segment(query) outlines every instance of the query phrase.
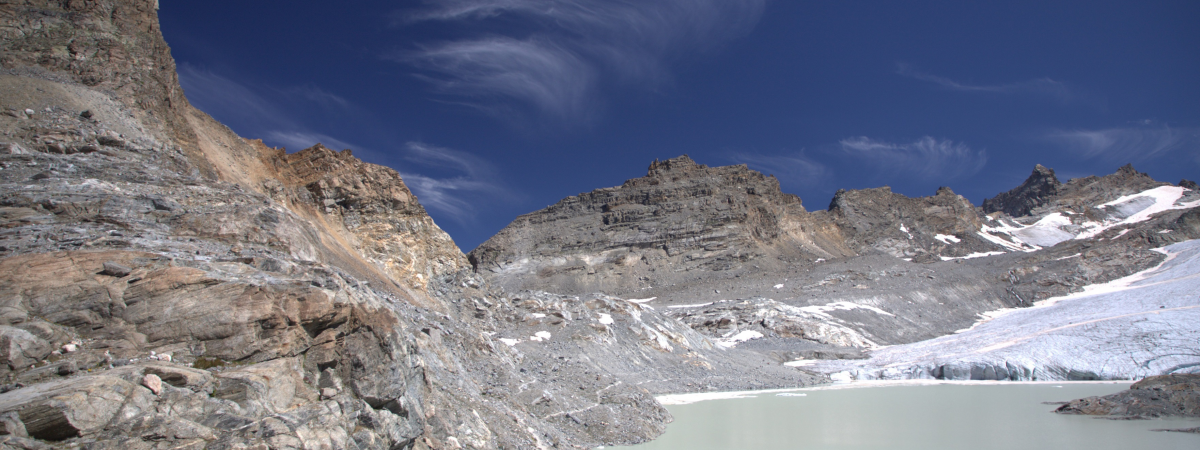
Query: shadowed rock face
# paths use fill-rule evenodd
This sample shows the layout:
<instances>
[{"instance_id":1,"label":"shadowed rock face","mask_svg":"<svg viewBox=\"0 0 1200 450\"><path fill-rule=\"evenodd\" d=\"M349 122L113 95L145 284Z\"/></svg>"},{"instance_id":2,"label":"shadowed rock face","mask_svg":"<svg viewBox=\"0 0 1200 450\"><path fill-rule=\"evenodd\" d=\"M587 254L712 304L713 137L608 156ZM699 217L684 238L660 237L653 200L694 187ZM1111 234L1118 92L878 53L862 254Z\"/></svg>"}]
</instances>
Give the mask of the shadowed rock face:
<instances>
[{"instance_id":1,"label":"shadowed rock face","mask_svg":"<svg viewBox=\"0 0 1200 450\"><path fill-rule=\"evenodd\" d=\"M1028 179L1021 185L1014 189L985 200L982 205L983 211L987 213L1002 211L1014 217L1019 217L1027 215L1036 207L1045 203L1057 195L1062 184L1056 177L1053 170L1038 164Z\"/></svg>"}]
</instances>

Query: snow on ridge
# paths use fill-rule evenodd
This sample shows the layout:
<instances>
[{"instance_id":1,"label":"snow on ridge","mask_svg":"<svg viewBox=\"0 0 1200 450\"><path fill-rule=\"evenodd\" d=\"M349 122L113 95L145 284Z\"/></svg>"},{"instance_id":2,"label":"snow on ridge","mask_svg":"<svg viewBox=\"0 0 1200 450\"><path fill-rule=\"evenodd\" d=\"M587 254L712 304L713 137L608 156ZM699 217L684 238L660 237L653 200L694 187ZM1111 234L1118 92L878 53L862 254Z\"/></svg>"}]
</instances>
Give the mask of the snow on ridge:
<instances>
[{"instance_id":1,"label":"snow on ridge","mask_svg":"<svg viewBox=\"0 0 1200 450\"><path fill-rule=\"evenodd\" d=\"M988 252L977 252L969 254L965 256L959 257L954 257L940 256L942 261L947 261L959 259L972 259L976 258L992 256L1001 255L1007 253L1002 251L992 251Z\"/></svg>"},{"instance_id":2,"label":"snow on ridge","mask_svg":"<svg viewBox=\"0 0 1200 450\"><path fill-rule=\"evenodd\" d=\"M719 339L716 342L717 345L724 348L731 348L740 343L755 339L763 338L764 336L762 333L754 330L745 330L731 336Z\"/></svg>"},{"instance_id":3,"label":"snow on ridge","mask_svg":"<svg viewBox=\"0 0 1200 450\"><path fill-rule=\"evenodd\" d=\"M1188 189L1176 186L1162 186L1123 197L1095 207L1108 213L1109 218L1101 222L1091 221L1075 224L1067 215L1075 215L1067 211L1050 213L1028 226L1014 221L1007 223L1001 219L988 218L993 225L983 225L977 235L990 242L1011 251L1033 252L1065 241L1093 238L1111 229L1134 224L1148 220L1156 214L1166 211L1200 206L1200 201L1179 202ZM1127 229L1116 237L1126 233Z\"/></svg>"},{"instance_id":4,"label":"snow on ridge","mask_svg":"<svg viewBox=\"0 0 1200 450\"><path fill-rule=\"evenodd\" d=\"M807 313L823 316L828 316L825 311L843 310L866 309L882 315L893 316L894 315L876 307L849 302L841 301L819 306L818 305L799 307L798 309Z\"/></svg>"},{"instance_id":5,"label":"snow on ridge","mask_svg":"<svg viewBox=\"0 0 1200 450\"><path fill-rule=\"evenodd\" d=\"M957 236L951 235L940 234L936 234L934 238L948 245L960 243L962 241Z\"/></svg>"}]
</instances>

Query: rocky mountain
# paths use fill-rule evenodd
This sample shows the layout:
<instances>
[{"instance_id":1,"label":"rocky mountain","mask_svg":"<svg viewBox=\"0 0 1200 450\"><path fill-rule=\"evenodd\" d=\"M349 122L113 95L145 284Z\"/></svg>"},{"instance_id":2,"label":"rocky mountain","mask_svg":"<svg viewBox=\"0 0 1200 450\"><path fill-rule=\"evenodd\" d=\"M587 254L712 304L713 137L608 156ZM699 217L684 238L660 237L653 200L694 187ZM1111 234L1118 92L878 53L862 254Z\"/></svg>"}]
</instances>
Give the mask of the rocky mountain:
<instances>
[{"instance_id":1,"label":"rocky mountain","mask_svg":"<svg viewBox=\"0 0 1200 450\"><path fill-rule=\"evenodd\" d=\"M759 353L730 349L651 308L611 296L505 291L474 275L466 256L432 220L395 171L319 145L293 153L240 137L189 104L178 84L168 48L159 33L155 0L32 1L0 3L0 312L0 448L493 448L575 448L638 442L660 434L671 416L653 399L654 393L791 386L823 379L773 362Z\"/></svg>"},{"instance_id":2,"label":"rocky mountain","mask_svg":"<svg viewBox=\"0 0 1200 450\"><path fill-rule=\"evenodd\" d=\"M570 293L600 290L616 295L638 297L714 339L761 352L778 360L855 358L876 347L919 342L972 327L984 312L1023 307L1153 267L1164 259L1153 249L1199 237L1200 192L1154 180L1126 165L1111 175L1058 182L1052 170L1039 165L1023 185L988 200L981 209L944 186L930 197L910 198L882 188L837 192L827 211L805 211L796 198L781 193L775 180L741 166L709 168L684 157L652 163L648 174L615 187L572 196L544 210L526 214L468 255L480 275L509 288L554 289ZM877 377L876 372L861 372L864 377Z\"/></svg>"},{"instance_id":3,"label":"rocky mountain","mask_svg":"<svg viewBox=\"0 0 1200 450\"><path fill-rule=\"evenodd\" d=\"M796 386L830 379L811 360L871 364L882 346L918 343L974 325L982 312L1031 304L1150 268L1169 258L1154 249L1200 237L1200 199L1193 185L1159 183L1127 166L1113 175L1058 182L1047 168L982 210L945 187L928 197L909 198L884 188L839 192L826 210L808 211L771 178L742 166L706 167L685 156L652 163L644 177L569 198L521 218L466 256L433 221L397 173L319 144L292 154L237 135L188 103L158 28L155 0L31 0L0 3L0 384L0 448L391 448L586 448L644 441L661 433L670 418L653 394ZM1188 274L1193 258L1172 256L1164 271ZM1173 305L1159 314L1170 325L1192 307ZM941 376L981 372L938 361ZM1155 339L1139 339L1136 351L1156 354ZM884 373L862 365L864 378Z\"/></svg>"}]
</instances>

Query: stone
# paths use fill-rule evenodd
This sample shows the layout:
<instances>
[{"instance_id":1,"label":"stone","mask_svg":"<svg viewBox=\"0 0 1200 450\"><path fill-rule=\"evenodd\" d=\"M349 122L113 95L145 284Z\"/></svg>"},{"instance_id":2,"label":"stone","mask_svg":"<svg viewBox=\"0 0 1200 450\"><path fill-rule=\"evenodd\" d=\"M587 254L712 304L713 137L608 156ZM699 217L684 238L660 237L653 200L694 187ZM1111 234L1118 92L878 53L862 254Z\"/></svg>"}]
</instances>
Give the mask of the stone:
<instances>
[{"instance_id":1,"label":"stone","mask_svg":"<svg viewBox=\"0 0 1200 450\"><path fill-rule=\"evenodd\" d=\"M1131 385L1128 390L1110 395L1073 400L1057 408L1055 412L1062 414L1070 414L1141 417L1200 417L1200 374L1179 373L1147 377Z\"/></svg>"},{"instance_id":2,"label":"stone","mask_svg":"<svg viewBox=\"0 0 1200 450\"><path fill-rule=\"evenodd\" d=\"M161 379L156 375L151 373L145 375L140 383L156 395L159 395L162 391L163 387L163 383Z\"/></svg>"}]
</instances>

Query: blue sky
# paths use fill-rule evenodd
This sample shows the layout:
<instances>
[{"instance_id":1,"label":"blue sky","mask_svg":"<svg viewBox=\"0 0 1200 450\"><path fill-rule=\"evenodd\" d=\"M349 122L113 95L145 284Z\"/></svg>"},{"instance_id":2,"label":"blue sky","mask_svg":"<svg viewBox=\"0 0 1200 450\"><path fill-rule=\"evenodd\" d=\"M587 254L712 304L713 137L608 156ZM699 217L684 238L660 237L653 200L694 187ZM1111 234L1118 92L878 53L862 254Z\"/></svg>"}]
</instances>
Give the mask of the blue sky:
<instances>
[{"instance_id":1,"label":"blue sky","mask_svg":"<svg viewBox=\"0 0 1200 450\"><path fill-rule=\"evenodd\" d=\"M724 0L415 0L402 2L360 1L350 7L321 2L161 2L160 18L189 100L242 135L296 151L318 142L398 170L439 225L467 252L518 216L575 195L644 175L649 161L686 154L708 166L743 163L779 178L784 191L799 194L808 210L825 209L836 190L887 186L909 196L932 195L938 186L949 186L975 203L1018 185L1038 163L1054 168L1062 179L1111 173L1126 162L1164 182L1200 176L1200 1L1063 1L959 2Z\"/></svg>"}]
</instances>

